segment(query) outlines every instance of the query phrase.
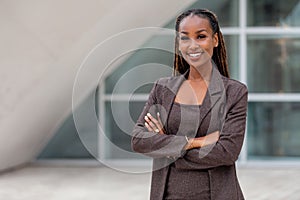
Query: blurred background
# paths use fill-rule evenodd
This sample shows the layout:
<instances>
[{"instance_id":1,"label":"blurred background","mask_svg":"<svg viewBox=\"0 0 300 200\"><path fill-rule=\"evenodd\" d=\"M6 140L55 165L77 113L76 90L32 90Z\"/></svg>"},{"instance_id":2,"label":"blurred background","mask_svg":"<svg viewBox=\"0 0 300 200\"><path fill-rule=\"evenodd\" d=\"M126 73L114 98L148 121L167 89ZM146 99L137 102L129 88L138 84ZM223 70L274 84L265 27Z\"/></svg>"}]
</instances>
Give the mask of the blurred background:
<instances>
[{"instance_id":1,"label":"blurred background","mask_svg":"<svg viewBox=\"0 0 300 200\"><path fill-rule=\"evenodd\" d=\"M159 77L171 75L173 62L172 52L142 47L159 45L172 51L174 47L174 35L164 33L136 34L132 40L112 40L97 53L91 54L93 49L108 39L129 30L146 27L159 27L174 30L174 22L178 14L189 8L208 8L217 14L227 47L231 77L245 83L249 90L248 118L245 142L237 165L247 173L249 168L268 170L279 167L284 170L283 177L288 169L300 169L300 14L300 0L213 0L207 1L155 0L149 1L127 0L116 1L92 0L84 1L62 0L34 0L20 1L0 0L0 81L0 170L3 174L0 178L0 185L5 185L7 172L18 175L22 170L28 170L33 173L43 169L35 166L42 166L47 170L40 173L45 175L49 166L71 167L94 167L111 165L115 168L130 167L147 167L151 161L147 158L130 152L130 132L146 101L152 84L145 84L138 87L140 79L146 78L154 81ZM9 191L2 188L0 192L0 199L14 199ZM128 49L125 56L114 57L114 51L121 48ZM82 66L89 69L89 73L81 73L80 82L75 83ZM113 108L118 108L118 114L123 120L116 123ZM76 127L73 117L74 112L79 113L80 121ZM131 70L142 65L147 67L130 75ZM105 135L112 144L108 144L101 135ZM125 78L121 85L115 85L121 78ZM108 61L112 61L110 55L115 59L111 65L107 65ZM157 70L159 65L168 66L161 70ZM62 174L69 173L68 169L62 169ZM97 77L93 83L89 82L93 76ZM128 108L131 120L126 120L128 116ZM149 186L145 185L146 196ZM74 102L74 89L77 95ZM127 88L136 88L133 92ZM149 184L147 175L145 183Z\"/></svg>"}]
</instances>

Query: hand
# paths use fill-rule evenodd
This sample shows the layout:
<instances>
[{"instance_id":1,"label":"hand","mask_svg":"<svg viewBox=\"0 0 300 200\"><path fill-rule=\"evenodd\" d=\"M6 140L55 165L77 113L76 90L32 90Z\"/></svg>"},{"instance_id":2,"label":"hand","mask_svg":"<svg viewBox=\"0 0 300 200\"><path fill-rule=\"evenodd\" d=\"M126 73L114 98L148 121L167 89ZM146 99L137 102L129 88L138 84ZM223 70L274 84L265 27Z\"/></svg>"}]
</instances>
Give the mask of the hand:
<instances>
[{"instance_id":1,"label":"hand","mask_svg":"<svg viewBox=\"0 0 300 200\"><path fill-rule=\"evenodd\" d=\"M148 114L144 117L145 121L145 125L148 130L148 131L152 131L156 133L163 134L165 134L163 129L163 125L160 118L160 115L161 114L157 113L157 119L155 119L150 113L146 113Z\"/></svg>"},{"instance_id":2,"label":"hand","mask_svg":"<svg viewBox=\"0 0 300 200\"><path fill-rule=\"evenodd\" d=\"M218 141L219 140L220 132L218 131L216 131L214 132L202 137L192 138L189 139L187 145L185 146L185 150L187 150L195 148L200 148L205 146L210 145Z\"/></svg>"},{"instance_id":3,"label":"hand","mask_svg":"<svg viewBox=\"0 0 300 200\"><path fill-rule=\"evenodd\" d=\"M218 141L220 136L220 132L218 131L216 131L207 135L203 138L203 142L202 146L206 146L214 143Z\"/></svg>"}]
</instances>

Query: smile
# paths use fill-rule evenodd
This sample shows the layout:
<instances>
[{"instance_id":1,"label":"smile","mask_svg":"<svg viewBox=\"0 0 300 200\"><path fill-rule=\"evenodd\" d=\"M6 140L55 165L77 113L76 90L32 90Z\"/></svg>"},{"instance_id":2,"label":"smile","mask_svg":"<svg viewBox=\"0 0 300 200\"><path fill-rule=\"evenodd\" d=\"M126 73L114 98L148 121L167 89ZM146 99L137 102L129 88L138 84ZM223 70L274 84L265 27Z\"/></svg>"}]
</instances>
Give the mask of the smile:
<instances>
[{"instance_id":1,"label":"smile","mask_svg":"<svg viewBox=\"0 0 300 200\"><path fill-rule=\"evenodd\" d=\"M201 53L195 53L191 54L187 54L191 57L197 57L201 55Z\"/></svg>"},{"instance_id":2,"label":"smile","mask_svg":"<svg viewBox=\"0 0 300 200\"><path fill-rule=\"evenodd\" d=\"M196 58L200 56L203 52L197 52L195 53L187 53L188 56L192 58Z\"/></svg>"}]
</instances>

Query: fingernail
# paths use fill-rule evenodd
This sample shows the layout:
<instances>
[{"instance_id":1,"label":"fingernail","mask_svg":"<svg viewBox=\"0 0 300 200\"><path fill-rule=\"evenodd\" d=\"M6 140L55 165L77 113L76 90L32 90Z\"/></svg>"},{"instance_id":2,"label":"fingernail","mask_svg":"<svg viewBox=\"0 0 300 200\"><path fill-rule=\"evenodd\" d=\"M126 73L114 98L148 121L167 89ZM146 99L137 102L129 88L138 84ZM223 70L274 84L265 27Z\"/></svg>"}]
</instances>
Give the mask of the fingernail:
<instances>
[{"instance_id":1,"label":"fingernail","mask_svg":"<svg viewBox=\"0 0 300 200\"><path fill-rule=\"evenodd\" d=\"M151 114L149 113L147 113L147 116L151 117Z\"/></svg>"},{"instance_id":2,"label":"fingernail","mask_svg":"<svg viewBox=\"0 0 300 200\"><path fill-rule=\"evenodd\" d=\"M157 115L160 116L159 112L157 112Z\"/></svg>"},{"instance_id":3,"label":"fingernail","mask_svg":"<svg viewBox=\"0 0 300 200\"><path fill-rule=\"evenodd\" d=\"M146 120L149 118L146 116L143 118Z\"/></svg>"}]
</instances>

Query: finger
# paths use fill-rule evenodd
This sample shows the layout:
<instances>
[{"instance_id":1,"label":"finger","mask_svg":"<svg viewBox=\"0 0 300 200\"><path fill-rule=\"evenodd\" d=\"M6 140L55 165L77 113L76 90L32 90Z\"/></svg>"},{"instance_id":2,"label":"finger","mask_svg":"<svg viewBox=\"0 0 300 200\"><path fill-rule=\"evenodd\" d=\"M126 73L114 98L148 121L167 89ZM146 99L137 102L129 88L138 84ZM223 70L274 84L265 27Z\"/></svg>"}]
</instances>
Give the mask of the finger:
<instances>
[{"instance_id":1,"label":"finger","mask_svg":"<svg viewBox=\"0 0 300 200\"><path fill-rule=\"evenodd\" d=\"M150 122L153 122L158 129L162 129L160 128L162 127L158 120L153 117L150 113L147 113L148 118L152 121Z\"/></svg>"},{"instance_id":2,"label":"finger","mask_svg":"<svg viewBox=\"0 0 300 200\"><path fill-rule=\"evenodd\" d=\"M154 130L147 124L149 123L145 122L145 125L149 132L152 132Z\"/></svg>"},{"instance_id":3,"label":"finger","mask_svg":"<svg viewBox=\"0 0 300 200\"><path fill-rule=\"evenodd\" d=\"M157 112L157 119L161 127L163 127L163 126L160 116L159 112Z\"/></svg>"},{"instance_id":4,"label":"finger","mask_svg":"<svg viewBox=\"0 0 300 200\"><path fill-rule=\"evenodd\" d=\"M145 120L151 128L151 129L156 130L157 129L156 125L152 122L148 116L145 116L144 118Z\"/></svg>"},{"instance_id":5,"label":"finger","mask_svg":"<svg viewBox=\"0 0 300 200\"><path fill-rule=\"evenodd\" d=\"M146 117L150 120L149 121L148 123L152 126L153 130L157 133L164 134L164 133L163 129L158 120L157 120L153 117L151 117L153 116L149 113L148 112Z\"/></svg>"},{"instance_id":6,"label":"finger","mask_svg":"<svg viewBox=\"0 0 300 200\"><path fill-rule=\"evenodd\" d=\"M146 121L145 124L148 128L148 130L156 133L160 133L160 130L158 128L154 127L154 125L151 121L150 124L152 125L149 125Z\"/></svg>"},{"instance_id":7,"label":"finger","mask_svg":"<svg viewBox=\"0 0 300 200\"><path fill-rule=\"evenodd\" d=\"M160 114L161 113L157 112L157 119L160 125L160 127L162 127L160 130L161 135L162 134L165 134L165 130L163 124L161 120Z\"/></svg>"}]
</instances>

